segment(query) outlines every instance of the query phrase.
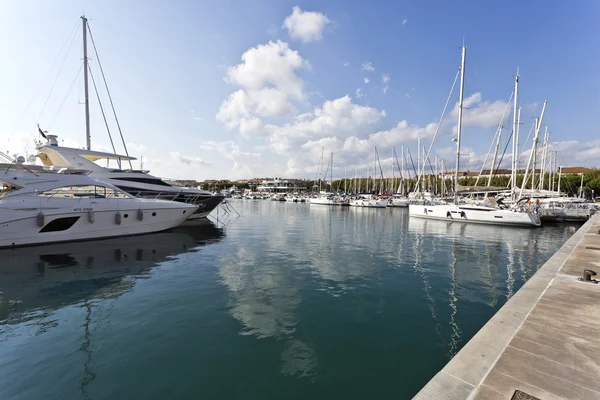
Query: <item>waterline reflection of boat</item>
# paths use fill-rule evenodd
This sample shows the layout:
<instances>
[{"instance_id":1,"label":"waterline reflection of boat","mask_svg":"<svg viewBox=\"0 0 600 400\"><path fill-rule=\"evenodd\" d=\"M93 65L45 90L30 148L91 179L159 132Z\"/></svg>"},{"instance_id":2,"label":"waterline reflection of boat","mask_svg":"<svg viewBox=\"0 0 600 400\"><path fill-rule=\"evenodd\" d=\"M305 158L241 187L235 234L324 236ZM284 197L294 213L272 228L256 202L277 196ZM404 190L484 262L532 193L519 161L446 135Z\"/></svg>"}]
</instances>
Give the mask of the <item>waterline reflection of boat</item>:
<instances>
[{"instance_id":1,"label":"waterline reflection of boat","mask_svg":"<svg viewBox=\"0 0 600 400\"><path fill-rule=\"evenodd\" d=\"M531 239L535 236L531 230L525 230L515 229L514 227L479 224L455 224L449 221L409 218L408 229L410 233L424 234L449 238L462 238L475 241L486 242L503 243L524 246L526 240Z\"/></svg>"},{"instance_id":2,"label":"waterline reflection of boat","mask_svg":"<svg viewBox=\"0 0 600 400\"><path fill-rule=\"evenodd\" d=\"M201 227L195 226L183 226L172 231L125 238L119 238L91 241L84 243L65 243L27 248L7 249L0 250L0 323L9 323L13 320L21 320L23 315L29 315L30 311L44 309L57 309L87 299L119 296L135 287L135 279L125 279L131 276L142 276L165 261L184 253L198 251L202 246L219 241L224 237L224 230L215 226L212 222L205 220Z\"/></svg>"}]
</instances>

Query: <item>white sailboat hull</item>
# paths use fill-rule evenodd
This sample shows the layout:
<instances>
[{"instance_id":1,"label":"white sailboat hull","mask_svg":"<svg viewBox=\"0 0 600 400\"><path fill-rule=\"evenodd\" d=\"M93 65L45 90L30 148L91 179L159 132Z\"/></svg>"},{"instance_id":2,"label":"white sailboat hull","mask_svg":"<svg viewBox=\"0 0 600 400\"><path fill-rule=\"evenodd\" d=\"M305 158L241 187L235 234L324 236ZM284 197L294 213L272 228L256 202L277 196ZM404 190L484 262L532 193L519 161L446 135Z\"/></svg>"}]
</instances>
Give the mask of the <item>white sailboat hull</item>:
<instances>
[{"instance_id":1,"label":"white sailboat hull","mask_svg":"<svg viewBox=\"0 0 600 400\"><path fill-rule=\"evenodd\" d=\"M449 205L415 205L411 204L409 207L409 216L412 218L420 218L441 220L465 223L471 223L497 225L511 226L534 227L541 226L540 218L538 214L505 210L476 206L447 204Z\"/></svg>"},{"instance_id":2,"label":"white sailboat hull","mask_svg":"<svg viewBox=\"0 0 600 400\"><path fill-rule=\"evenodd\" d=\"M390 199L387 205L389 207L405 207L405 208L409 206L409 199Z\"/></svg>"},{"instance_id":3,"label":"white sailboat hull","mask_svg":"<svg viewBox=\"0 0 600 400\"><path fill-rule=\"evenodd\" d=\"M384 202L377 200L361 199L357 199L359 200L351 200L349 204L352 207L375 208L386 208L386 204Z\"/></svg>"}]
</instances>

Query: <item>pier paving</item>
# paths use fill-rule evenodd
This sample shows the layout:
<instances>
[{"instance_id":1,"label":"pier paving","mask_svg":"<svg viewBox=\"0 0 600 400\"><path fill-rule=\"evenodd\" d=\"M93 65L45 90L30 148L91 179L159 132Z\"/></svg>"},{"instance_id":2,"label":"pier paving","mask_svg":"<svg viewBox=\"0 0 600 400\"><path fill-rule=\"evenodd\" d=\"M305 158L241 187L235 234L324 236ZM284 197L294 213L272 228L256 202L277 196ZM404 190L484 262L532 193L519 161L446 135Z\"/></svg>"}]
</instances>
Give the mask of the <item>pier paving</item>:
<instances>
[{"instance_id":1,"label":"pier paving","mask_svg":"<svg viewBox=\"0 0 600 400\"><path fill-rule=\"evenodd\" d=\"M596 214L574 234L534 275L415 397L415 399L487 399L492 400L521 399L525 400L580 399L600 399L600 284L582 282L578 280L584 269L594 270L600 274L600 220Z\"/></svg>"}]
</instances>

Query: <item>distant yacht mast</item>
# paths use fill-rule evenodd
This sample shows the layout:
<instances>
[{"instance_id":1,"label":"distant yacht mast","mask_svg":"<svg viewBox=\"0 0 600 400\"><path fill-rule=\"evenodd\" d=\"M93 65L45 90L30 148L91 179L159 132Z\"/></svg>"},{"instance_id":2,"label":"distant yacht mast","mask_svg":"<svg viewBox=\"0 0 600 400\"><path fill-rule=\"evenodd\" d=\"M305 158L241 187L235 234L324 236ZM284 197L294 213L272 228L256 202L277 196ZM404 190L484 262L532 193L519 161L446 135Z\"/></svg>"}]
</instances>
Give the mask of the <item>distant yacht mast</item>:
<instances>
[{"instance_id":1,"label":"distant yacht mast","mask_svg":"<svg viewBox=\"0 0 600 400\"><path fill-rule=\"evenodd\" d=\"M84 74L84 87L85 109L86 131L86 140L87 150L91 150L91 141L90 124L89 101L88 73L87 41L87 19L85 16L81 16L82 21L83 41L83 58L84 66L83 64Z\"/></svg>"},{"instance_id":2,"label":"distant yacht mast","mask_svg":"<svg viewBox=\"0 0 600 400\"><path fill-rule=\"evenodd\" d=\"M463 43L462 50L461 73L460 79L459 100L458 114L457 131L457 142L456 159L455 182L455 202L458 203L459 170L460 162L460 148L462 128L463 105L464 87L465 66L466 62L466 53L467 47Z\"/></svg>"},{"instance_id":3,"label":"distant yacht mast","mask_svg":"<svg viewBox=\"0 0 600 400\"><path fill-rule=\"evenodd\" d=\"M513 146L512 157L511 180L511 195L514 201L516 194L517 181L518 167L518 160L519 156L518 151L518 134L519 126L518 103L518 96L519 76L519 72L517 67L517 73L515 79L514 97L513 120Z\"/></svg>"}]
</instances>

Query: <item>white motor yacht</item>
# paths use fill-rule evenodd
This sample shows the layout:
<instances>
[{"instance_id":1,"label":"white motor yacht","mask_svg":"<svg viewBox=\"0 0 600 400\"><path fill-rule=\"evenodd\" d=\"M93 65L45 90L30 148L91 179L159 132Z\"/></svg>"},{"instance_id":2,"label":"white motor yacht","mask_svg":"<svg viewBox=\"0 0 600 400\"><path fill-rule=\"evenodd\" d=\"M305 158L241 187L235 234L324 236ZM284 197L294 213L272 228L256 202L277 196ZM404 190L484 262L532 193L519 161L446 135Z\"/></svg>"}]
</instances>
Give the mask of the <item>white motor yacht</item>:
<instances>
[{"instance_id":1,"label":"white motor yacht","mask_svg":"<svg viewBox=\"0 0 600 400\"><path fill-rule=\"evenodd\" d=\"M53 172L22 170L17 166L0 167L0 248L106 238L157 232L177 227L196 211L197 205L163 200L153 200L137 198L110 184L92 178L81 173L74 174L67 171Z\"/></svg>"},{"instance_id":2,"label":"white motor yacht","mask_svg":"<svg viewBox=\"0 0 600 400\"><path fill-rule=\"evenodd\" d=\"M214 209L224 200L224 196L212 194L202 189L171 185L157 177L150 175L149 171L117 168L105 168L95 162L100 160L123 162L135 160L135 158L116 154L82 149L63 147L58 145L57 135L47 135L47 143L37 146L37 157L47 166L74 168L88 170L93 177L111 184L137 197L154 199L156 198L194 204L198 206L197 211L188 217L190 219L207 217L210 213Z\"/></svg>"}]
</instances>

